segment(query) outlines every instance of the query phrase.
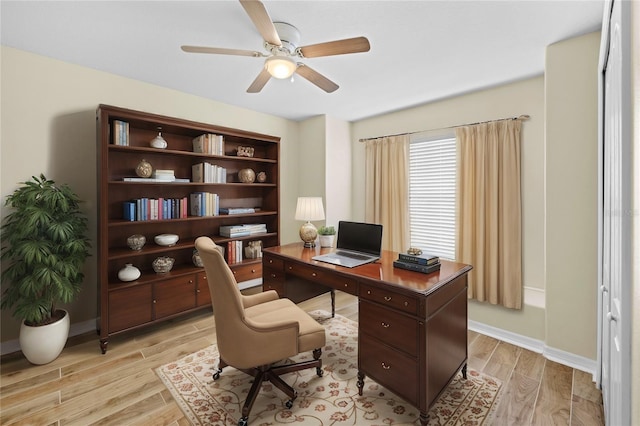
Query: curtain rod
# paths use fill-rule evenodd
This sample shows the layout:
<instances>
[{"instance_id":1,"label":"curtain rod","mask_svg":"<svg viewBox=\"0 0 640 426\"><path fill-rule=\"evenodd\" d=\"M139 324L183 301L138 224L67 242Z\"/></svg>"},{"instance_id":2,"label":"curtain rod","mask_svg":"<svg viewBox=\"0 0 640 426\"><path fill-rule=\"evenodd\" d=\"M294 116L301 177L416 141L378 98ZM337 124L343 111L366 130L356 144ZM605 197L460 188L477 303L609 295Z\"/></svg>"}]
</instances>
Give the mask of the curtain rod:
<instances>
[{"instance_id":1,"label":"curtain rod","mask_svg":"<svg viewBox=\"0 0 640 426\"><path fill-rule=\"evenodd\" d=\"M434 129L424 130L413 132L408 132L396 134L359 139L359 142L365 142L371 140L387 137L401 136L421 133L431 131L449 129L461 127L466 126L475 125L493 122L507 120L518 120L525 121L531 118L529 117L531 116L523 114L524 115L515 116L501 119L497 119L477 122L446 127L442 128Z\"/></svg>"}]
</instances>

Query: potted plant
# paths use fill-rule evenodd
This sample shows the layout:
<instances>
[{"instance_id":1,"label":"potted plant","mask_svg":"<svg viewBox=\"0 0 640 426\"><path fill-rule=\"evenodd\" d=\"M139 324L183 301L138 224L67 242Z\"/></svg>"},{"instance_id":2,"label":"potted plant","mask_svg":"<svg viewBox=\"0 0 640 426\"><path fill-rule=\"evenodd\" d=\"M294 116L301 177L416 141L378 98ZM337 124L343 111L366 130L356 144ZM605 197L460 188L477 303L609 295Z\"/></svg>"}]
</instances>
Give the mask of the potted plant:
<instances>
[{"instance_id":1,"label":"potted plant","mask_svg":"<svg viewBox=\"0 0 640 426\"><path fill-rule=\"evenodd\" d=\"M334 240L336 232L334 226L321 226L318 231L320 243L321 247L333 247Z\"/></svg>"},{"instance_id":2,"label":"potted plant","mask_svg":"<svg viewBox=\"0 0 640 426\"><path fill-rule=\"evenodd\" d=\"M13 317L22 320L19 339L22 352L32 364L45 364L54 360L60 354L67 340L70 322L68 311L57 308L57 304L71 302L79 292L84 279L83 268L85 260L89 253L90 243L87 237L88 219L79 209L80 199L66 184L58 185L41 174L39 178L34 176L6 198L6 205L15 210L6 216L0 231L2 236L1 260L7 265L1 273L4 288L0 304L0 309L13 309Z\"/></svg>"}]
</instances>

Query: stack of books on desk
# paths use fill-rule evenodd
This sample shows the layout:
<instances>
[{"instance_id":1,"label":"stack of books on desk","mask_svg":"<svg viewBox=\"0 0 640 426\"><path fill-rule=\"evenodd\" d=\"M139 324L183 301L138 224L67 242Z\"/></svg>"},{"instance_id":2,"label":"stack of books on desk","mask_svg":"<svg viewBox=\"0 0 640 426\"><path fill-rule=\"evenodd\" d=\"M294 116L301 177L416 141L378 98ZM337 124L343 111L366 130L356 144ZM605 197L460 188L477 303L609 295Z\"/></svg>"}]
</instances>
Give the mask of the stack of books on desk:
<instances>
[{"instance_id":1,"label":"stack of books on desk","mask_svg":"<svg viewBox=\"0 0 640 426\"><path fill-rule=\"evenodd\" d=\"M427 253L417 254L399 253L398 260L393 262L394 267L428 274L439 270L441 265L438 256L432 255Z\"/></svg>"}]
</instances>

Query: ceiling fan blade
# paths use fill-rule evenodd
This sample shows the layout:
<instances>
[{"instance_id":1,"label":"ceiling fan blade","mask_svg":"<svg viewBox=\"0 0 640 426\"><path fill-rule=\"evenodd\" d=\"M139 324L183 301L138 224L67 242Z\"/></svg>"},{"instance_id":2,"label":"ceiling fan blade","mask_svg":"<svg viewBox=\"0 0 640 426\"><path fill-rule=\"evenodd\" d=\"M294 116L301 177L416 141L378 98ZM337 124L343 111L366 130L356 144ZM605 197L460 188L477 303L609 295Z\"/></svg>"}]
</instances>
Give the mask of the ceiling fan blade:
<instances>
[{"instance_id":1,"label":"ceiling fan blade","mask_svg":"<svg viewBox=\"0 0 640 426\"><path fill-rule=\"evenodd\" d=\"M295 72L328 93L332 93L339 88L339 86L321 74L309 67L301 63L298 63L298 66Z\"/></svg>"},{"instance_id":2,"label":"ceiling fan blade","mask_svg":"<svg viewBox=\"0 0 640 426\"><path fill-rule=\"evenodd\" d=\"M279 46L283 45L281 41L274 25L264 5L261 1L253 0L240 0L240 2L264 40L273 45Z\"/></svg>"},{"instance_id":3,"label":"ceiling fan blade","mask_svg":"<svg viewBox=\"0 0 640 426\"><path fill-rule=\"evenodd\" d=\"M247 90L247 93L256 93L260 92L265 85L269 80L271 76L269 72L264 67L252 83Z\"/></svg>"},{"instance_id":4,"label":"ceiling fan blade","mask_svg":"<svg viewBox=\"0 0 640 426\"><path fill-rule=\"evenodd\" d=\"M261 52L246 50L221 48L211 47L191 46L186 45L180 47L184 52L193 53L216 54L257 57L262 57L267 56Z\"/></svg>"},{"instance_id":5,"label":"ceiling fan blade","mask_svg":"<svg viewBox=\"0 0 640 426\"><path fill-rule=\"evenodd\" d=\"M339 40L300 47L298 50L304 58L310 58L328 56L355 53L370 51L370 43L366 37L356 37L354 38Z\"/></svg>"}]
</instances>

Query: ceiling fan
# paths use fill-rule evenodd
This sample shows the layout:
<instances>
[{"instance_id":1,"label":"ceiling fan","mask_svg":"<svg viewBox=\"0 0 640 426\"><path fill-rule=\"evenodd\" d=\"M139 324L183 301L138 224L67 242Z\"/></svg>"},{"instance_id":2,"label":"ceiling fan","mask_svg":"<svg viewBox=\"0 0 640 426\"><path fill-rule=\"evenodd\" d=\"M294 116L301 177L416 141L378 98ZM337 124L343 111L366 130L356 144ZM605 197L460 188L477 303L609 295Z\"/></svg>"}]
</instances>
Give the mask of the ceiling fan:
<instances>
[{"instance_id":1,"label":"ceiling fan","mask_svg":"<svg viewBox=\"0 0 640 426\"><path fill-rule=\"evenodd\" d=\"M335 83L305 64L298 62L293 58L311 58L363 52L370 51L370 45L367 37L358 37L321 43L299 47L300 33L294 26L283 22L272 22L270 17L263 3L257 0L239 0L241 4L264 39L264 48L268 53L248 50L181 45L183 51L191 53L198 53L232 55L258 57L266 57L264 67L247 90L248 93L259 93L271 77L282 79L290 78L294 72L328 93L334 92L339 86Z\"/></svg>"}]
</instances>

